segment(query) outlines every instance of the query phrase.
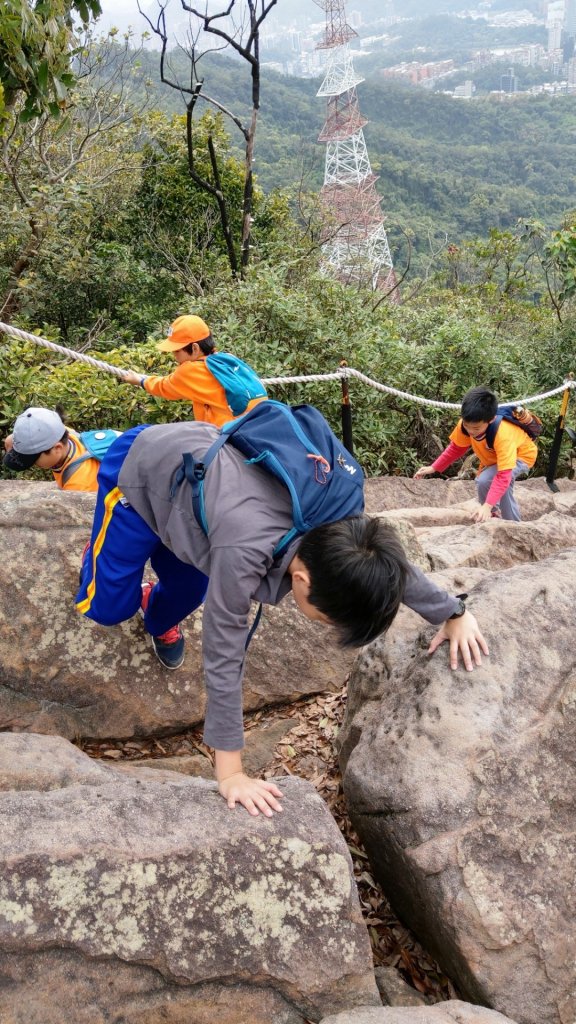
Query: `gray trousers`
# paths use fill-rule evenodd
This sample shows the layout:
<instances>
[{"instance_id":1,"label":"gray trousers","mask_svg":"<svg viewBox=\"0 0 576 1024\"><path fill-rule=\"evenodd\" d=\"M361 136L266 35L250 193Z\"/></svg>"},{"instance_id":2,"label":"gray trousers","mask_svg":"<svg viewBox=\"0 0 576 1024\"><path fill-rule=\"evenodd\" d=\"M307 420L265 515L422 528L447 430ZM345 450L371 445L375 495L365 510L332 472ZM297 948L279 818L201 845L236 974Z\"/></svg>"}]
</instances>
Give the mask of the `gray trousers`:
<instances>
[{"instance_id":1,"label":"gray trousers","mask_svg":"<svg viewBox=\"0 0 576 1024\"><path fill-rule=\"evenodd\" d=\"M512 471L512 477L509 486L498 503L501 513L502 519L507 520L520 521L521 517L519 508L514 495L514 483L518 475L529 472L529 468L525 462L518 460ZM477 497L480 504L484 504L492 482L498 471L497 465L492 465L483 470L476 478Z\"/></svg>"}]
</instances>

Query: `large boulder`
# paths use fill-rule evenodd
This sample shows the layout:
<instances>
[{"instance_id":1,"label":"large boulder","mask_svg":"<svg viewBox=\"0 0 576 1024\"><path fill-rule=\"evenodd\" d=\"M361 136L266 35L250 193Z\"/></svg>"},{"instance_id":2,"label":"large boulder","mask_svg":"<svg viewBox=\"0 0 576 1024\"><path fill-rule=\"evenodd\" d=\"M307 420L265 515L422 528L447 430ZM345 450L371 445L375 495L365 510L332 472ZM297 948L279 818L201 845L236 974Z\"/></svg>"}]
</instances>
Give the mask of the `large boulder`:
<instances>
[{"instance_id":1,"label":"large boulder","mask_svg":"<svg viewBox=\"0 0 576 1024\"><path fill-rule=\"evenodd\" d=\"M0 1020L6 1024L97 1024L106 1020L126 1024L218 1020L226 1024L297 1024L358 1005L379 1005L367 932L362 920L348 849L326 806L308 782L282 778L283 810L271 819L228 808L212 783L161 771L134 777L95 763L62 738L6 733L0 737Z\"/></svg>"},{"instance_id":2,"label":"large boulder","mask_svg":"<svg viewBox=\"0 0 576 1024\"><path fill-rule=\"evenodd\" d=\"M378 705L389 687L391 677L402 679L412 661L426 662L428 658L428 648L439 627L429 624L416 613L402 605L387 635L361 649L355 661L347 691L347 698L344 717L336 742L341 766L345 767L350 752L356 744L365 722L371 722L374 712L374 704ZM476 600L475 584L489 575L488 570L464 567L429 574L431 579L439 586L454 595L468 593L467 606L472 613L480 616L479 625L484 630L483 613ZM444 643L431 657L446 668L449 663L448 643Z\"/></svg>"},{"instance_id":3,"label":"large boulder","mask_svg":"<svg viewBox=\"0 0 576 1024\"><path fill-rule=\"evenodd\" d=\"M369 513L384 512L407 508L435 507L444 508L473 499L475 495L475 486L473 482L456 479L443 480L439 478L415 480L411 478L396 476L384 476L367 479L365 486L366 509Z\"/></svg>"},{"instance_id":4,"label":"large boulder","mask_svg":"<svg viewBox=\"0 0 576 1024\"><path fill-rule=\"evenodd\" d=\"M72 737L121 737L163 734L196 724L204 718L205 703L201 653L201 609L184 623L187 648L185 664L177 673L166 672L157 661L139 616L114 628L100 627L74 611L81 552L90 533L94 495L60 491L52 484L0 482L0 730L26 730ZM250 709L276 703L285 703L315 692L339 690L354 655L326 641L326 629L299 614L290 596L276 608L266 607L248 653L244 689L245 708Z\"/></svg>"},{"instance_id":5,"label":"large boulder","mask_svg":"<svg viewBox=\"0 0 576 1024\"><path fill-rule=\"evenodd\" d=\"M399 916L416 932L466 997L496 1009L522 1024L572 1024L576 1018L575 842L576 778L573 753L576 740L576 648L574 644L574 609L576 605L576 550L480 578L471 591L472 603L490 646L491 657L472 673L450 670L441 652L427 658L428 631L425 626L409 645L403 632L395 657L386 655L386 640L378 640L359 656L350 680L351 697L359 686L364 696L342 730L344 786L352 821L365 845L373 868Z\"/></svg>"},{"instance_id":6,"label":"large boulder","mask_svg":"<svg viewBox=\"0 0 576 1024\"><path fill-rule=\"evenodd\" d=\"M515 1024L511 1019L497 1012L456 1000L424 1008L398 1007L393 1009L365 1007L324 1018L321 1024Z\"/></svg>"},{"instance_id":7,"label":"large boulder","mask_svg":"<svg viewBox=\"0 0 576 1024\"><path fill-rule=\"evenodd\" d=\"M450 1002L441 1002L434 1007L422 1007L416 1010L411 1007L398 1007L391 1011L386 1008L362 1007L358 1010L350 1010L324 1018L321 1024L516 1024L508 1018L491 1010L487 1010L483 1007L476 1007L459 999L451 999Z\"/></svg>"},{"instance_id":8,"label":"large boulder","mask_svg":"<svg viewBox=\"0 0 576 1024\"><path fill-rule=\"evenodd\" d=\"M366 510L371 513L382 512L391 512L395 517L406 518L415 526L456 525L470 525L471 510L477 507L475 486L473 482L454 478L449 479L429 478L418 480L402 477L386 476L366 480ZM550 512L558 511L572 516L576 515L576 483L564 478L556 482L558 492L552 493L543 477L535 477L515 483L515 491L523 520L534 520Z\"/></svg>"},{"instance_id":9,"label":"large boulder","mask_svg":"<svg viewBox=\"0 0 576 1024\"><path fill-rule=\"evenodd\" d=\"M464 529L458 526L443 526L418 529L417 538L434 570L460 566L472 566L490 569L507 568L518 563L544 559L557 552L576 545L576 518L555 511L546 514L533 522L514 522L495 519L482 524L470 525Z\"/></svg>"}]
</instances>

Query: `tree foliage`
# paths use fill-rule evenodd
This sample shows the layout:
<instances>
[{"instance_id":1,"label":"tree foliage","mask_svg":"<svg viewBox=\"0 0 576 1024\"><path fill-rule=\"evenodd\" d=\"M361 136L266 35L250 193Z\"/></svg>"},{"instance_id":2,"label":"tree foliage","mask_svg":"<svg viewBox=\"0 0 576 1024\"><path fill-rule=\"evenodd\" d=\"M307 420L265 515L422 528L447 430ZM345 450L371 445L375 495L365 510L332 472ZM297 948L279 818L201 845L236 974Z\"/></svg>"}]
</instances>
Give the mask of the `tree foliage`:
<instances>
[{"instance_id":1,"label":"tree foliage","mask_svg":"<svg viewBox=\"0 0 576 1024\"><path fill-rule=\"evenodd\" d=\"M576 329L574 215L552 226L532 220L524 192L516 187L521 226L495 223L497 211L479 180L474 186L478 220L468 223L467 239L454 228L450 244L419 279L406 282L402 305L392 307L361 288L345 287L320 274L318 239L302 202L296 216L285 193L255 189L252 227L253 259L244 280L231 280L213 206L186 171L187 153L179 119L158 112L121 122L80 147L83 159L68 164L89 127L94 94L103 84L102 66L76 85L68 112L63 119L40 118L13 126L0 179L0 211L5 229L0 240L0 285L18 292L15 323L117 364L146 372L167 372L173 364L154 347L177 314L194 311L208 320L218 345L247 359L263 377L332 373L342 361L401 391L457 403L469 386L486 382L508 401L557 386L573 367ZM4 428L27 404L64 405L71 423L81 429L169 421L191 415L187 404L162 402L78 363L2 338L0 344ZM428 409L350 381L357 455L368 472L406 472L439 454L455 414ZM242 215L243 168L226 135L220 114L207 113L197 123L199 161L210 159L201 140L211 134L218 146L220 180L237 226ZM449 110L443 103L420 108L412 93L390 92L391 122L403 113L413 132L431 115L425 142L432 152L434 130L442 146ZM475 111L460 109L462 137L475 142L487 168L497 146L509 141L487 105ZM318 405L338 430L341 398L338 381L273 386L272 395L291 402L310 401ZM443 163L421 169L417 161L411 177L427 174L427 203L442 205ZM43 227L15 284L14 268L32 235L31 216ZM549 429L539 448L545 458L558 403L538 407ZM288 159L286 143L276 127L272 160ZM460 167L461 188L454 190L453 209L471 185ZM291 90L284 81L281 94L269 93L279 112ZM551 116L572 124L572 111L550 107ZM305 87L299 85L297 106L307 109ZM418 199L411 199L412 217L421 215ZM411 180L406 169L406 186L396 194L405 197ZM533 118L532 131L538 134L544 123ZM521 121L508 127L518 133ZM398 137L390 130L390 147Z\"/></svg>"},{"instance_id":2,"label":"tree foliage","mask_svg":"<svg viewBox=\"0 0 576 1024\"><path fill-rule=\"evenodd\" d=\"M6 0L0 6L0 125L21 97L20 119L27 120L39 116L48 111L56 117L65 105L75 78L70 66L76 43L74 32L74 16L86 27L91 17L97 17L101 12L100 0Z\"/></svg>"}]
</instances>

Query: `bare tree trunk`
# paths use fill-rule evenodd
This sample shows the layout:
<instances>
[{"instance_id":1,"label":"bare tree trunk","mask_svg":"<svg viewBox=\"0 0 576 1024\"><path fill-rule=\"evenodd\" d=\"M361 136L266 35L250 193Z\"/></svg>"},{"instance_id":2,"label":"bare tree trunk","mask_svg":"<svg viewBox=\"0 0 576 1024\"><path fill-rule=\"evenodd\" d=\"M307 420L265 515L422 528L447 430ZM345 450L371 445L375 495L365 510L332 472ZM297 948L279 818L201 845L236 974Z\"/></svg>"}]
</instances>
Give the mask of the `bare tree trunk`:
<instances>
[{"instance_id":1,"label":"bare tree trunk","mask_svg":"<svg viewBox=\"0 0 576 1024\"><path fill-rule=\"evenodd\" d=\"M254 178L253 171L253 157L256 127L256 123L258 112L257 108L253 107L251 120L245 152L245 182L244 187L241 256L241 276L244 277L250 258L250 244L252 219Z\"/></svg>"},{"instance_id":2,"label":"bare tree trunk","mask_svg":"<svg viewBox=\"0 0 576 1024\"><path fill-rule=\"evenodd\" d=\"M155 24L139 5L139 9L153 32L161 39L160 78L162 82L190 97L186 104L188 157L190 175L198 185L215 198L219 208L221 225L232 275L244 278L250 259L252 218L254 199L254 176L253 169L255 136L260 100L260 69L259 34L261 25L278 0L239 0L241 27L237 32L219 27L227 22L237 5L237 0L229 0L222 12L210 14L195 7L185 0L181 0L182 9L199 20L203 31L231 48L250 65L252 82L252 108L249 126L244 125L241 119L212 97L202 94L203 80L198 77L198 63L208 50L198 53L196 46L200 33L196 34L188 49L191 64L190 85L186 87L166 74L166 63L168 39L165 15L167 0L160 0L160 11ZM208 144L213 181L205 180L195 171L192 128L193 112L198 99L202 99L230 118L244 136L245 160L240 260L236 252L229 213L221 182L213 139L209 137ZM248 14L247 25L242 22L243 12Z\"/></svg>"},{"instance_id":3,"label":"bare tree trunk","mask_svg":"<svg viewBox=\"0 0 576 1024\"><path fill-rule=\"evenodd\" d=\"M219 208L221 224L227 250L229 261L233 277L236 277L238 273L238 264L228 212L226 200L221 185L220 177L215 149L212 135L208 135L208 147L214 179L216 186L214 193Z\"/></svg>"}]
</instances>

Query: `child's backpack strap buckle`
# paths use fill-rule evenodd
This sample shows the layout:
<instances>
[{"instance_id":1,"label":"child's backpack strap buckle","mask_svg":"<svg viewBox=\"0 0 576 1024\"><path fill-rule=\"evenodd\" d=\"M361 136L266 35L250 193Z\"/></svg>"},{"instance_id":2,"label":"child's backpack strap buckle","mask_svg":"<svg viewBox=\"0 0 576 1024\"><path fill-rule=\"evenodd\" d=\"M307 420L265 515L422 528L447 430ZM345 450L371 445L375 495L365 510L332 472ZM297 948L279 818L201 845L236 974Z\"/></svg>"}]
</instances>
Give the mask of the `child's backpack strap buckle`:
<instances>
[{"instance_id":1,"label":"child's backpack strap buckle","mask_svg":"<svg viewBox=\"0 0 576 1024\"><path fill-rule=\"evenodd\" d=\"M183 453L182 462L174 478L170 491L170 500L173 500L181 484L186 480L192 485L193 489L204 479L206 468L202 462L196 461L191 453Z\"/></svg>"}]
</instances>

